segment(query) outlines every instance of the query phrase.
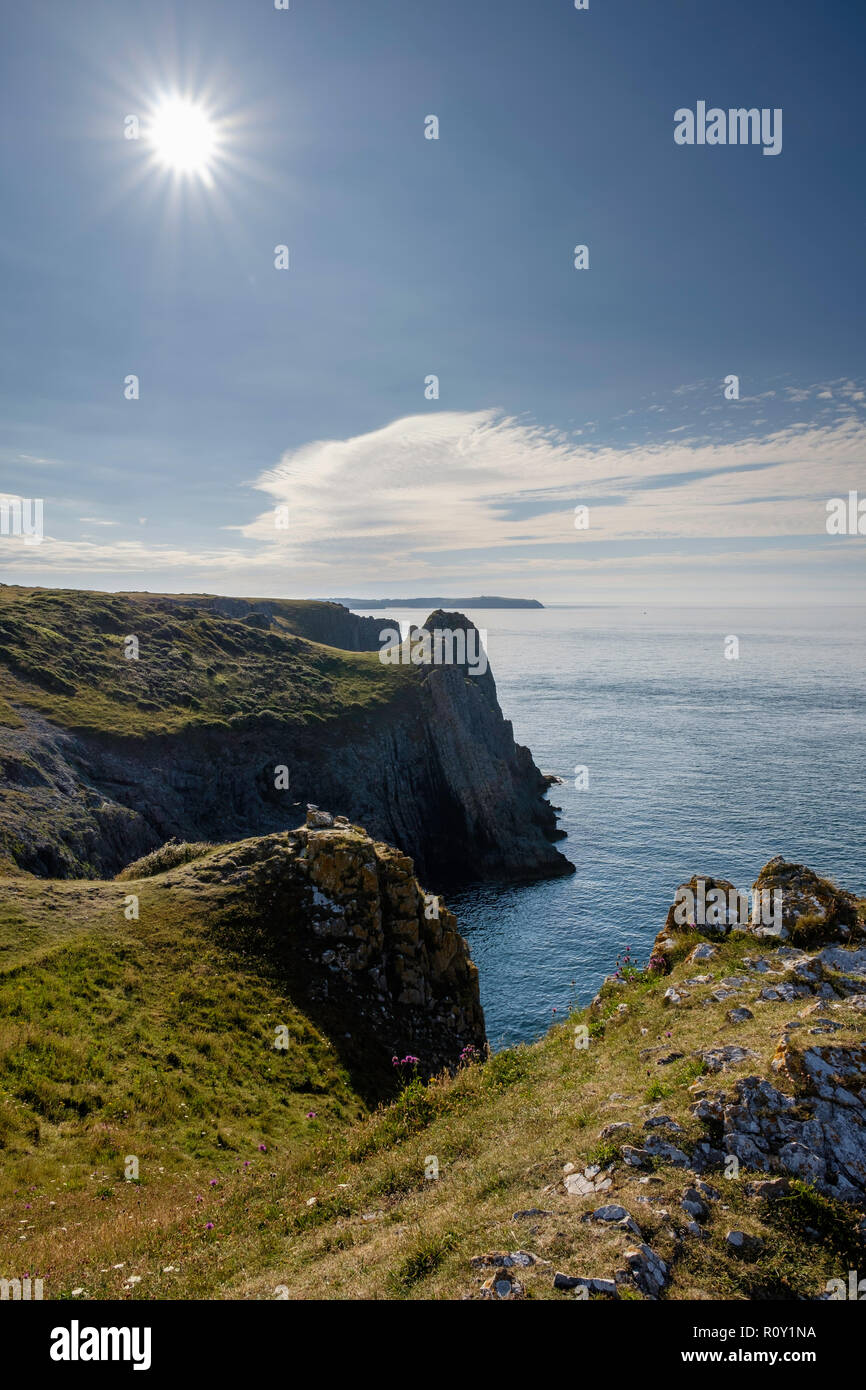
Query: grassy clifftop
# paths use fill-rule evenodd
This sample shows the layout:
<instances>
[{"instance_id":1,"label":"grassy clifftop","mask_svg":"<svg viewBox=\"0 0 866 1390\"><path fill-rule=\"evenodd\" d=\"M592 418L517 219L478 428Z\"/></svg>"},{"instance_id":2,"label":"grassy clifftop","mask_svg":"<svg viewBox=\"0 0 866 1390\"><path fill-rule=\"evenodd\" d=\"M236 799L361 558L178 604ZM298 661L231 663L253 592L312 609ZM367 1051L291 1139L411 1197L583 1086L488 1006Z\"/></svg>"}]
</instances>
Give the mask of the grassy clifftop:
<instances>
[{"instance_id":1,"label":"grassy clifftop","mask_svg":"<svg viewBox=\"0 0 866 1390\"><path fill-rule=\"evenodd\" d=\"M326 646L329 623L335 637L364 640L359 622L335 606L301 601L218 600L207 596L173 596L30 589L0 585L0 726L19 727L22 719L12 706L31 708L63 728L135 737L168 733L196 725L237 724L266 715L303 721L333 718L394 700L402 684L417 676L417 668L383 666L374 652ZM136 656L127 656L129 637L137 640Z\"/></svg>"},{"instance_id":2,"label":"grassy clifftop","mask_svg":"<svg viewBox=\"0 0 866 1390\"><path fill-rule=\"evenodd\" d=\"M806 946L789 930L776 938L743 931L706 935L689 928L659 937L652 970L619 969L588 1009L577 1009L536 1044L484 1057L470 1051L455 1073L422 1081L405 1062L399 1097L370 1114L362 1113L334 1053L298 1018L298 1045L310 1059L301 1088L275 1088L248 1055L249 1034L282 1008L261 979L254 990L191 920L179 924L189 943L174 969L175 927L152 925L144 934L97 925L83 895L92 885L60 885L54 906L31 907L36 886L20 880L12 936L21 952L21 921L33 924L27 959L13 956L3 978L5 1016L21 991L23 1008L6 1026L23 1031L8 1041L3 1082L19 1086L12 1113L20 1113L21 1059L39 1048L76 1078L96 1062L87 1111L68 1120L92 1150L74 1165L52 1126L39 1143L18 1134L4 1164L0 1261L8 1274L25 1268L46 1276L46 1296L221 1298L531 1298L815 1299L862 1262L866 1179L866 963L862 902L846 926L811 911ZM129 1072L113 1088L97 1064L113 1047ZM80 1004L65 990L51 1003L60 970L87 992ZM123 1180L124 1154L142 1154L139 1182ZM140 1073L141 1114L124 1090ZM154 1107L173 1105L170 1136ZM57 945L62 921L82 938ZM156 875L149 891L165 896L165 876ZM216 1062L197 1064L207 1047L218 1050ZM196 1115L184 1123L181 1101Z\"/></svg>"}]
</instances>

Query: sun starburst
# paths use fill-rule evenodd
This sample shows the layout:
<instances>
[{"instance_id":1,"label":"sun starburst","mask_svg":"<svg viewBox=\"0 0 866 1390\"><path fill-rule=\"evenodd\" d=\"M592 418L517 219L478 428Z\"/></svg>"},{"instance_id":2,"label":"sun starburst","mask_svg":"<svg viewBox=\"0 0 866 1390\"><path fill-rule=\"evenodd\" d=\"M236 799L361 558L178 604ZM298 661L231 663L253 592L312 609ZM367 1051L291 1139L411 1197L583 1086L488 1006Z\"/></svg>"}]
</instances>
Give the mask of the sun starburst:
<instances>
[{"instance_id":1,"label":"sun starburst","mask_svg":"<svg viewBox=\"0 0 866 1390\"><path fill-rule=\"evenodd\" d=\"M207 178L218 150L219 141L217 125L202 105L185 97L173 96L163 98L156 107L148 124L147 135L154 157L158 164L178 175Z\"/></svg>"}]
</instances>

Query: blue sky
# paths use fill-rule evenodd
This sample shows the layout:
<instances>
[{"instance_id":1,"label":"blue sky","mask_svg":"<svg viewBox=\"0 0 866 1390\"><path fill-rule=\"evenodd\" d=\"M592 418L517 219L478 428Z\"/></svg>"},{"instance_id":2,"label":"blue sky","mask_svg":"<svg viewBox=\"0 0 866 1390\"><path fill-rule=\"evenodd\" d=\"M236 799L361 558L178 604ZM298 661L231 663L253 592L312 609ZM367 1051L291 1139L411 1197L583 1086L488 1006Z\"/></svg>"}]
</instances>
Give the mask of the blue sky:
<instances>
[{"instance_id":1,"label":"blue sky","mask_svg":"<svg viewBox=\"0 0 866 1390\"><path fill-rule=\"evenodd\" d=\"M862 58L866 11L852 0L826 6L779 0L711 6L688 0L593 0L583 13L569 0L293 0L287 12L267 0L30 1L5 13L0 148L3 170L0 494L45 499L42 545L0 536L0 573L8 582L281 595L501 591L553 600L682 599L684 575L695 600L750 597L852 601L862 595L863 538L825 535L825 499L859 487L865 496ZM222 148L209 184L152 169L147 141L123 140L123 120L179 90L211 110ZM771 159L753 147L677 147L674 110L697 104L783 109L783 152ZM730 372L740 376L740 400L724 401L722 383ZM289 245L291 269L274 270L274 245ZM590 269L573 269L575 244L590 246ZM140 377L140 400L124 400L124 377ZM424 140L426 115L439 116L440 140ZM589 505L590 528L574 530L576 504ZM424 379L439 376L439 400L425 400ZM285 505L289 525L275 529L274 510Z\"/></svg>"}]
</instances>

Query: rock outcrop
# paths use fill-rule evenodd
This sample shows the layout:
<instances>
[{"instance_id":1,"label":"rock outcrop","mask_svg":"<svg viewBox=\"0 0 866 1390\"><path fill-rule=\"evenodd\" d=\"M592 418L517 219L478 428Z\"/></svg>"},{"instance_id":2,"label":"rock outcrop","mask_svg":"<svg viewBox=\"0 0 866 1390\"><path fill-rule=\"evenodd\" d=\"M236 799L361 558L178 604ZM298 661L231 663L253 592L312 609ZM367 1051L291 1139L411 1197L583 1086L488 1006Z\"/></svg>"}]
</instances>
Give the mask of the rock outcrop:
<instances>
[{"instance_id":1,"label":"rock outcrop","mask_svg":"<svg viewBox=\"0 0 866 1390\"><path fill-rule=\"evenodd\" d=\"M794 1088L792 1096L754 1075L736 1081L732 1095L722 1101L723 1147L726 1154L734 1154L748 1169L789 1175L813 1184L818 1190L843 1200L862 1202L866 1196L866 1050L862 1045L815 1047L797 1050L784 1041L775 1056L772 1068Z\"/></svg>"},{"instance_id":2,"label":"rock outcrop","mask_svg":"<svg viewBox=\"0 0 866 1390\"><path fill-rule=\"evenodd\" d=\"M775 856L761 870L748 894L739 894L730 881L700 874L678 887L663 928L652 947L654 956L667 959L688 935L715 939L737 930L780 941L795 938L800 944L849 943L862 934L855 897L805 866Z\"/></svg>"},{"instance_id":3,"label":"rock outcrop","mask_svg":"<svg viewBox=\"0 0 866 1390\"><path fill-rule=\"evenodd\" d=\"M744 957L747 974L725 978L710 997L719 1004L742 992L754 976L762 985L750 1008L740 1007L726 1014L730 1023L747 1023L758 1005L805 1002L806 1008L785 1027L771 1066L783 1087L755 1074L736 1079L731 1090L711 1094L697 1085L693 1115L709 1126L716 1156L732 1155L748 1169L802 1178L832 1198L866 1201L866 1051L861 1043L797 1045L801 1029L808 1026L809 1035L832 1035L850 1027L857 1010L866 1008L866 950L857 945L866 933L854 896L805 867L777 856L764 866L753 885L752 896L779 894L772 925L726 911L725 921L701 921L672 907L652 951L669 965L688 941L705 936L721 938L734 929L749 933L770 950L764 955ZM755 1052L730 1044L700 1053L705 1071L716 1072L759 1059ZM712 975L690 978L676 989L669 988L666 997L672 1005L683 1006L697 986L710 985ZM734 890L727 881L695 878L680 888L706 895L718 887L728 897ZM701 943L686 958L686 966L711 961L718 949ZM839 1019L813 1013L822 1007L845 1012Z\"/></svg>"},{"instance_id":4,"label":"rock outcrop","mask_svg":"<svg viewBox=\"0 0 866 1390\"><path fill-rule=\"evenodd\" d=\"M804 943L810 939L820 943L832 941L850 942L857 933L857 908L853 895L821 877L804 865L788 862L781 856L775 856L762 869L754 883L754 892L764 894L778 892L782 911L782 928L780 935L783 939L794 934Z\"/></svg>"},{"instance_id":5,"label":"rock outcrop","mask_svg":"<svg viewBox=\"0 0 866 1390\"><path fill-rule=\"evenodd\" d=\"M168 887L199 897L219 940L267 962L287 983L292 1000L325 1030L369 1093L380 1093L413 1071L424 1077L457 1065L465 1047L485 1056L487 1049L477 970L454 918L437 896L422 891L409 858L391 847L374 841L364 830L312 808L307 826L214 850L163 876ZM396 1070L392 1059L418 1058Z\"/></svg>"}]
</instances>

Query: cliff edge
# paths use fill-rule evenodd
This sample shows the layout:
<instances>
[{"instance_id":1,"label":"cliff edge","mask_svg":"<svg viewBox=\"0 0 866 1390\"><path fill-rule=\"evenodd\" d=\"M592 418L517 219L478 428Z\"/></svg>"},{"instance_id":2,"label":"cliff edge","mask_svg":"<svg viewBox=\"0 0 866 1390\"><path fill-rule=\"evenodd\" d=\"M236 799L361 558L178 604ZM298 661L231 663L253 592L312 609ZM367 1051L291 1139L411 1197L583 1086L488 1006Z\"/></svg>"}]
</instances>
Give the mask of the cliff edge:
<instances>
[{"instance_id":1,"label":"cliff edge","mask_svg":"<svg viewBox=\"0 0 866 1390\"><path fill-rule=\"evenodd\" d=\"M492 674L477 675L464 664L382 663L378 635L388 619L360 619L333 604L187 596L115 595L1 587L0 592L0 865L54 878L109 875L170 839L225 841L287 829L297 823L307 802L326 805L412 857L425 881L437 888L471 880L549 876L572 872L573 866L552 845L559 835L543 777L501 713Z\"/></svg>"}]
</instances>

